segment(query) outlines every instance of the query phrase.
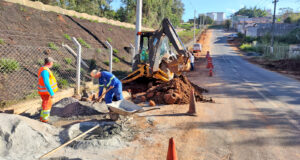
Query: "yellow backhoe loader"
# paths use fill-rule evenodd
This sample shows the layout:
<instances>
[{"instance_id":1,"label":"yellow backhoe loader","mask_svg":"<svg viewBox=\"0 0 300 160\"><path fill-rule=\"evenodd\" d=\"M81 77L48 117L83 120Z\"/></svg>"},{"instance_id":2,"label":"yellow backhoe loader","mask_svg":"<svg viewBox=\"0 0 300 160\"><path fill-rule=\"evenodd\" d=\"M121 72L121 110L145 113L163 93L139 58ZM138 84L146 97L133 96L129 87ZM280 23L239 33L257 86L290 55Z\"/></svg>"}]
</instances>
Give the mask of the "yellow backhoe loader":
<instances>
[{"instance_id":1,"label":"yellow backhoe loader","mask_svg":"<svg viewBox=\"0 0 300 160\"><path fill-rule=\"evenodd\" d=\"M141 77L158 79L164 82L171 80L174 76L174 74L177 75L181 74L181 72L189 70L190 66L189 59L189 54L184 45L177 34L173 26L169 20L166 17L162 22L160 29L152 32L140 32L141 38L140 43L140 47L138 50L139 54L135 55L133 65L133 72L123 79L122 80L123 84L129 83L134 81ZM176 52L171 51L170 44L175 51Z\"/></svg>"}]
</instances>

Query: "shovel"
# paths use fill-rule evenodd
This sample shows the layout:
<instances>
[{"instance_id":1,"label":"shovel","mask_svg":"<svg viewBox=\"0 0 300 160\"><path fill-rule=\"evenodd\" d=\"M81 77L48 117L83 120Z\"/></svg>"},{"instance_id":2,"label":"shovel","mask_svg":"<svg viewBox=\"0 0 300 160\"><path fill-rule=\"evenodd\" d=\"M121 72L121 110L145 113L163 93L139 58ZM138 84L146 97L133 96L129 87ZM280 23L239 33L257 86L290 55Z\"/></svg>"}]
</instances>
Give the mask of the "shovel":
<instances>
[{"instance_id":1,"label":"shovel","mask_svg":"<svg viewBox=\"0 0 300 160\"><path fill-rule=\"evenodd\" d=\"M97 102L101 102L103 98L104 95L106 95L106 93L110 91L110 90L114 88L110 88L108 89L97 99L92 103L92 107L93 105L93 104Z\"/></svg>"}]
</instances>

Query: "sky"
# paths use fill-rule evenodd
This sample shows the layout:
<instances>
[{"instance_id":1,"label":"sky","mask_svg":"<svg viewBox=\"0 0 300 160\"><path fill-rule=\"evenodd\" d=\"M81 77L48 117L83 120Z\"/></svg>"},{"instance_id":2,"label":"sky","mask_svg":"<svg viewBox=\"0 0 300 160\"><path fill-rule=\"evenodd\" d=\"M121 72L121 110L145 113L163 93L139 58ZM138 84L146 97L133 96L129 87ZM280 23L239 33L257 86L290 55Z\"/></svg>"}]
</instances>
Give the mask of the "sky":
<instances>
[{"instance_id":1,"label":"sky","mask_svg":"<svg viewBox=\"0 0 300 160\"><path fill-rule=\"evenodd\" d=\"M228 16L237 11L245 6L247 7L251 7L258 6L259 8L272 9L273 11L274 4L273 6L272 0L181 0L184 4L185 11L183 16L183 20L186 21L193 18L194 16L194 10L196 10L196 14L211 12L225 12L227 17ZM300 0L280 0L277 4L277 13L279 12L279 8L284 8L289 7L294 9L294 11L300 11ZM113 0L112 5L113 9L117 9L121 6L120 0Z\"/></svg>"}]
</instances>

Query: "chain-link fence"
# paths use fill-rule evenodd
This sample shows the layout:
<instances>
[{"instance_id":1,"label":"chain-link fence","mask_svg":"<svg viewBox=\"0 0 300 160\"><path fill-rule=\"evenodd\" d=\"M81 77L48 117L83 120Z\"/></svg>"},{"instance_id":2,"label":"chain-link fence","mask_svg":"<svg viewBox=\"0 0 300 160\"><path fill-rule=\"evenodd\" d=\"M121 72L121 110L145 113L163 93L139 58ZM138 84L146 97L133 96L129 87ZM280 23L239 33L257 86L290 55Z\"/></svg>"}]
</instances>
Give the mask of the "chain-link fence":
<instances>
[{"instance_id":1,"label":"chain-link fence","mask_svg":"<svg viewBox=\"0 0 300 160\"><path fill-rule=\"evenodd\" d=\"M75 51L75 56L70 50L65 47L58 47L53 44L48 47L28 46L0 45L0 107L6 107L24 100L31 99L38 97L37 88L37 84L38 80L37 76L39 68L44 65L44 58L51 57L55 59L56 61L51 69L58 82L58 85L61 90L71 87L75 87L76 77L76 67L77 49L73 47L75 46L69 47ZM86 81L90 81L89 71L95 68L101 68L108 69L108 49L93 49L83 48L82 50L81 77L81 85Z\"/></svg>"}]
</instances>

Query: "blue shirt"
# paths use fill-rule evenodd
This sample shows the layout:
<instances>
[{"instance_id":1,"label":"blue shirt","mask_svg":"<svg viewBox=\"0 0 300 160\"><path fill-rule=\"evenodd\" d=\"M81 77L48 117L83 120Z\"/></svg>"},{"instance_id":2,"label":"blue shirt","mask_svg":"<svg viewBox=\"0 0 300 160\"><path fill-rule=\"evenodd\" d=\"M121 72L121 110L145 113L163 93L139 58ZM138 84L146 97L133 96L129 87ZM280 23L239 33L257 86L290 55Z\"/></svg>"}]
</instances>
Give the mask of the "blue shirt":
<instances>
[{"instance_id":1,"label":"blue shirt","mask_svg":"<svg viewBox=\"0 0 300 160\"><path fill-rule=\"evenodd\" d=\"M97 95L101 96L103 91L104 86L105 88L109 88L111 86L116 86L119 80L111 73L106 71L102 71L101 73L101 77L99 79L99 94Z\"/></svg>"},{"instance_id":2,"label":"blue shirt","mask_svg":"<svg viewBox=\"0 0 300 160\"><path fill-rule=\"evenodd\" d=\"M43 79L45 86L51 97L52 95L53 97L54 93L51 87L49 80L50 75L48 71L47 70L43 70L41 73L41 75Z\"/></svg>"}]
</instances>

